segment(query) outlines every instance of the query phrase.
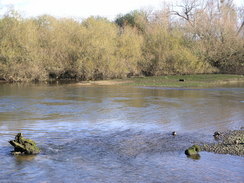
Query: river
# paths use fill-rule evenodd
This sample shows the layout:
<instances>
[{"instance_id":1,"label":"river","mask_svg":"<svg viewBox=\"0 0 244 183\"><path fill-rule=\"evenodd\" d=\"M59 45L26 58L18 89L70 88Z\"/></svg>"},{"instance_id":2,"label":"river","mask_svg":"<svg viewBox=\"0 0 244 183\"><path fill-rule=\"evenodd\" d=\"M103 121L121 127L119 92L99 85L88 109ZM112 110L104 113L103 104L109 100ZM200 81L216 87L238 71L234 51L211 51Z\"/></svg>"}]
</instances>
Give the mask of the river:
<instances>
[{"instance_id":1,"label":"river","mask_svg":"<svg viewBox=\"0 0 244 183\"><path fill-rule=\"evenodd\" d=\"M180 89L153 87L111 86L80 86L73 84L53 85L35 84L0 84L0 183L20 183L35 182L42 183L65 182L94 183L98 182L125 183L197 182L244 182L244 157L229 155L221 155L202 151L198 160L185 157L184 150L195 143L214 142L212 134L216 131L224 131L234 129L240 129L244 124L244 86L234 86L214 88L196 89ZM8 141L13 139L18 132L22 132L25 137L35 140L41 149L41 153L36 156L13 156L9 154L12 149ZM171 135L172 130L177 132L176 136Z\"/></svg>"}]
</instances>

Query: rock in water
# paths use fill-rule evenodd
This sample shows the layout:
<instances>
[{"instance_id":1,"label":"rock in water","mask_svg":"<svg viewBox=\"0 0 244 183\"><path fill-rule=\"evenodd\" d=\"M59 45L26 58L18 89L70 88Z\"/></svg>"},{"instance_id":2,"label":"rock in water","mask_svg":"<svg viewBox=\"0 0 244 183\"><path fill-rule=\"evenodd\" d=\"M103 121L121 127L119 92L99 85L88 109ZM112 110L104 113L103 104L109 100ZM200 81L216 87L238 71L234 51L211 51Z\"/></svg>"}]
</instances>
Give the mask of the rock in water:
<instances>
[{"instance_id":1,"label":"rock in water","mask_svg":"<svg viewBox=\"0 0 244 183\"><path fill-rule=\"evenodd\" d=\"M33 140L27 139L22 136L22 133L18 133L15 138L16 139L8 142L14 147L14 151L12 151L12 154L16 155L20 155L22 154L24 155L37 154L41 151L40 150L37 146L35 142Z\"/></svg>"},{"instance_id":2,"label":"rock in water","mask_svg":"<svg viewBox=\"0 0 244 183\"><path fill-rule=\"evenodd\" d=\"M186 150L185 149L185 154L188 156L197 155L199 151L200 152L201 151L200 147L197 145L193 145L193 146L189 148Z\"/></svg>"}]
</instances>

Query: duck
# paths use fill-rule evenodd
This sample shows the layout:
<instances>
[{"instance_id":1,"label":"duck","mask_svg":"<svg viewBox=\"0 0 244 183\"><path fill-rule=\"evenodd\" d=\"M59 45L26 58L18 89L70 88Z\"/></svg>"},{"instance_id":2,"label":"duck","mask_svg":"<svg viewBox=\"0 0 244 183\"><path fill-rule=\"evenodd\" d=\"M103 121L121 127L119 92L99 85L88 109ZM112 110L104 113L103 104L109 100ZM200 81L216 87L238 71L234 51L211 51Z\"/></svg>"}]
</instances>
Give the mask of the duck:
<instances>
[{"instance_id":1,"label":"duck","mask_svg":"<svg viewBox=\"0 0 244 183\"><path fill-rule=\"evenodd\" d=\"M174 130L172 133L173 136L176 136L176 132Z\"/></svg>"},{"instance_id":2,"label":"duck","mask_svg":"<svg viewBox=\"0 0 244 183\"><path fill-rule=\"evenodd\" d=\"M216 131L216 133L215 131L213 136L216 138L217 138L221 135L220 132Z\"/></svg>"}]
</instances>

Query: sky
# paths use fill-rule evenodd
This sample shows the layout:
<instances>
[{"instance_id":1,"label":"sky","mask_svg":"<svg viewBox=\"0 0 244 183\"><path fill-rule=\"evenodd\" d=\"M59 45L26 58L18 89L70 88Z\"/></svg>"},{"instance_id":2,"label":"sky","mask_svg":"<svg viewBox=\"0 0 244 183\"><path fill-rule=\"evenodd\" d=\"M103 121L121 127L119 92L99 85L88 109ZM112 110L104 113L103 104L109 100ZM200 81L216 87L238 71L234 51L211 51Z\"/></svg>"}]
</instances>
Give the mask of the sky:
<instances>
[{"instance_id":1,"label":"sky","mask_svg":"<svg viewBox=\"0 0 244 183\"><path fill-rule=\"evenodd\" d=\"M65 17L82 18L86 18L90 16L99 16L106 17L110 19L114 19L118 14L124 14L137 9L154 9L152 10L159 9L163 6L163 1L174 3L180 0L0 0L0 14L6 11L7 7L13 6L15 10L21 13L21 15L28 17L37 16L45 14L51 15L57 17ZM244 6L244 0L234 0L234 3Z\"/></svg>"}]
</instances>

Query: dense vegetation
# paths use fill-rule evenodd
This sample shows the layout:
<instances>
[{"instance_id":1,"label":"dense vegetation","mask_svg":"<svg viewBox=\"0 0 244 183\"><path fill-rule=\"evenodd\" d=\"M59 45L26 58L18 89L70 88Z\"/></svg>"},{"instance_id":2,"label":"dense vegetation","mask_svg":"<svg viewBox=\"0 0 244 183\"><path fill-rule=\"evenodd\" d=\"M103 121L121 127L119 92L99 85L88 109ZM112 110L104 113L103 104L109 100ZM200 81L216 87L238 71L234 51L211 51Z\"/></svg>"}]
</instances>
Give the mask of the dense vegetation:
<instances>
[{"instance_id":1,"label":"dense vegetation","mask_svg":"<svg viewBox=\"0 0 244 183\"><path fill-rule=\"evenodd\" d=\"M65 18L57 18L46 15L33 18L24 18L13 10L8 11L5 15L0 18L0 79L8 81L39 81L51 79L68 79L91 80L114 78L122 78L137 75L155 76L160 75L208 73L218 72L225 73L244 73L244 52L243 9L237 9L233 4L231 0L221 0L221 2L210 0L206 0L201 4L196 0L186 0L175 10L166 5L162 10L149 12L143 11L134 11L125 15L121 15L113 22L101 17L91 17L82 21Z\"/></svg>"}]
</instances>

